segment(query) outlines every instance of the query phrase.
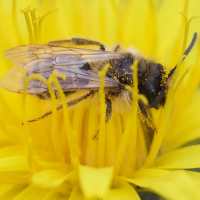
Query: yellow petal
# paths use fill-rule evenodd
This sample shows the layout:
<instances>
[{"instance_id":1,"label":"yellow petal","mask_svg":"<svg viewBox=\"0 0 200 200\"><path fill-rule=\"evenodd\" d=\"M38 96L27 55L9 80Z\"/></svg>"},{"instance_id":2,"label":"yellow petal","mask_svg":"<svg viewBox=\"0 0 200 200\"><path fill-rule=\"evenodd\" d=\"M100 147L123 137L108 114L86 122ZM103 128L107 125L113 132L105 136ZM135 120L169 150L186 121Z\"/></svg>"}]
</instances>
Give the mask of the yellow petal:
<instances>
[{"instance_id":1,"label":"yellow petal","mask_svg":"<svg viewBox=\"0 0 200 200\"><path fill-rule=\"evenodd\" d=\"M196 200L200 199L199 189L200 188L195 185L195 181L193 181L193 179L188 176L187 172L183 171L171 171L159 169L143 169L145 170L141 170L136 173L133 179L123 178L126 180L141 187L149 190L154 192L158 194L162 197L166 199L170 199L175 200L179 199L184 200L193 199L191 200Z\"/></svg>"},{"instance_id":2,"label":"yellow petal","mask_svg":"<svg viewBox=\"0 0 200 200\"><path fill-rule=\"evenodd\" d=\"M73 171L73 167L70 165L64 163L54 162L48 162L38 161L39 162L37 163L41 165L43 170L46 169L44 170L51 169L58 170L62 170L69 171L67 172Z\"/></svg>"},{"instance_id":3,"label":"yellow petal","mask_svg":"<svg viewBox=\"0 0 200 200\"><path fill-rule=\"evenodd\" d=\"M64 192L64 194L60 192L54 191L55 192L51 192L50 195L47 195L49 196L44 199L46 200L68 200L69 199L69 195L66 195Z\"/></svg>"},{"instance_id":4,"label":"yellow petal","mask_svg":"<svg viewBox=\"0 0 200 200\"><path fill-rule=\"evenodd\" d=\"M20 151L20 146L18 145L13 145L11 146L5 147L0 149L0 157L7 157L11 156L17 152L19 149Z\"/></svg>"},{"instance_id":5,"label":"yellow petal","mask_svg":"<svg viewBox=\"0 0 200 200\"><path fill-rule=\"evenodd\" d=\"M181 18L179 13L182 9L184 2L185 1L177 2L179 1L168 0L170 1L165 1L164 0L162 4L160 4L160 8L157 16L158 24L158 30L159 40L158 45L159 49L158 54L159 61L167 66L171 66L169 65L175 66L175 65L177 61L177 55L180 54L181 46L182 42L181 40L183 36L184 32L183 31L183 27L181 23ZM182 33L181 35L179 34ZM170 41L170 46L169 44Z\"/></svg>"},{"instance_id":6,"label":"yellow petal","mask_svg":"<svg viewBox=\"0 0 200 200\"><path fill-rule=\"evenodd\" d=\"M109 187L110 187L113 176L113 167L101 168L93 168L85 166L80 166L79 169L80 182L80 186L85 197L88 198L92 198L94 197L99 198L103 198L106 194L108 191Z\"/></svg>"},{"instance_id":7,"label":"yellow petal","mask_svg":"<svg viewBox=\"0 0 200 200\"><path fill-rule=\"evenodd\" d=\"M199 168L200 166L200 145L194 145L196 146L191 146L179 149L173 151L163 155L157 158L154 163L154 167L163 168L176 168L180 169L180 168L184 169L191 168Z\"/></svg>"},{"instance_id":8,"label":"yellow petal","mask_svg":"<svg viewBox=\"0 0 200 200\"><path fill-rule=\"evenodd\" d=\"M200 116L196 110L200 110L200 106L199 101L200 97L200 93L199 91L197 91L194 97L191 93L189 95L187 91L187 96L193 96L193 100L189 106L188 106L177 120L177 115L181 111L177 110L177 114L174 113L174 114L170 120L169 126L166 132L167 134L164 141L163 142L163 149L162 147L163 152L167 152L177 148L187 143L197 139L200 138L200 128L199 124L200 120ZM192 73L194 74L198 74L197 71ZM191 85L190 83L190 88L189 92L191 92ZM194 83L194 80L189 82ZM184 100L184 104L186 104L185 99ZM196 80L196 77L192 79ZM178 98L177 100L177 105L178 103Z\"/></svg>"},{"instance_id":9,"label":"yellow petal","mask_svg":"<svg viewBox=\"0 0 200 200\"><path fill-rule=\"evenodd\" d=\"M198 185L196 186L200 187L200 173L198 172L187 171L187 175L194 181L195 185Z\"/></svg>"},{"instance_id":10,"label":"yellow petal","mask_svg":"<svg viewBox=\"0 0 200 200\"><path fill-rule=\"evenodd\" d=\"M24 189L28 186L23 184L19 184L14 186L11 185L11 188L5 192L4 193L4 194L0 196L0 200L9 200L13 199L24 190Z\"/></svg>"},{"instance_id":11,"label":"yellow petal","mask_svg":"<svg viewBox=\"0 0 200 200\"><path fill-rule=\"evenodd\" d=\"M14 156L12 157L1 158L0 161L0 171L5 171L3 172L8 171L30 171L30 170L27 160L25 156Z\"/></svg>"},{"instance_id":12,"label":"yellow petal","mask_svg":"<svg viewBox=\"0 0 200 200\"><path fill-rule=\"evenodd\" d=\"M18 195L16 196L15 200L31 200L42 199L46 197L50 191L46 189L37 187L33 185L31 185L29 186L25 189Z\"/></svg>"},{"instance_id":13,"label":"yellow petal","mask_svg":"<svg viewBox=\"0 0 200 200\"><path fill-rule=\"evenodd\" d=\"M68 180L70 181L65 181L61 186L55 189L51 190L51 191L45 199L46 200L63 200L61 199L65 200L70 198L69 197L73 196L74 194L72 195L72 194L74 190L74 188L78 187L81 188L78 186L77 181L71 180L72 181ZM79 188L78 193L78 194L79 196L79 193L83 200L83 195L81 191L80 190ZM76 196L77 194L77 193L75 193Z\"/></svg>"},{"instance_id":14,"label":"yellow petal","mask_svg":"<svg viewBox=\"0 0 200 200\"><path fill-rule=\"evenodd\" d=\"M158 37L157 32L157 21L156 14L154 6L155 5L151 2L153 1L147 1L149 5L148 6L148 10L146 16L145 23L145 27L144 29L145 33L149 32L147 33L149 34L144 34L144 40L142 40L144 47L146 48L145 53L148 55L156 55L157 51L158 42L157 37Z\"/></svg>"},{"instance_id":15,"label":"yellow petal","mask_svg":"<svg viewBox=\"0 0 200 200\"><path fill-rule=\"evenodd\" d=\"M66 172L55 170L45 170L38 173L32 177L32 183L40 187L48 189L59 187L64 181L69 180L76 179L75 173L74 171L66 175Z\"/></svg>"},{"instance_id":16,"label":"yellow petal","mask_svg":"<svg viewBox=\"0 0 200 200\"><path fill-rule=\"evenodd\" d=\"M75 187L74 187L70 196L69 200L86 200L86 199L83 195L83 193L82 193L80 188L77 186ZM91 198L88 200L96 200L96 198Z\"/></svg>"},{"instance_id":17,"label":"yellow petal","mask_svg":"<svg viewBox=\"0 0 200 200\"><path fill-rule=\"evenodd\" d=\"M28 181L32 174L31 174L26 157L22 156L12 156L14 157L10 157L2 158L0 160L0 183L16 184L16 183L20 184L24 183L28 183Z\"/></svg>"},{"instance_id":18,"label":"yellow petal","mask_svg":"<svg viewBox=\"0 0 200 200\"><path fill-rule=\"evenodd\" d=\"M4 172L0 172L0 183L3 184L5 183L10 184L21 184L28 183L30 178L32 175L33 174L27 171L2 171Z\"/></svg>"},{"instance_id":19,"label":"yellow petal","mask_svg":"<svg viewBox=\"0 0 200 200\"><path fill-rule=\"evenodd\" d=\"M7 184L0 184L0 197L8 191L13 187L13 185Z\"/></svg>"},{"instance_id":20,"label":"yellow petal","mask_svg":"<svg viewBox=\"0 0 200 200\"><path fill-rule=\"evenodd\" d=\"M121 179L118 178L115 183L115 186L111 188L108 192L108 193L105 198L105 200L140 200L140 199L137 193L133 187L125 181Z\"/></svg>"}]
</instances>

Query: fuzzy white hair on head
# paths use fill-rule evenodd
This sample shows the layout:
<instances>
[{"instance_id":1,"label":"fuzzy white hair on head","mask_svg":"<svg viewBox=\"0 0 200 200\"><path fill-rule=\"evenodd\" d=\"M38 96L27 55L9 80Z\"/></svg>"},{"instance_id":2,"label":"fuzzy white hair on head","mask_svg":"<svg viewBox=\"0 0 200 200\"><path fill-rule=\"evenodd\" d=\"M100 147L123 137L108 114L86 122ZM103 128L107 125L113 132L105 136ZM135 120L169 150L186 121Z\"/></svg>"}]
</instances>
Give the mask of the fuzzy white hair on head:
<instances>
[{"instance_id":1,"label":"fuzzy white hair on head","mask_svg":"<svg viewBox=\"0 0 200 200\"><path fill-rule=\"evenodd\" d=\"M132 46L130 46L127 51L128 52L132 54L134 56L138 56L139 54L139 50L138 50Z\"/></svg>"}]
</instances>

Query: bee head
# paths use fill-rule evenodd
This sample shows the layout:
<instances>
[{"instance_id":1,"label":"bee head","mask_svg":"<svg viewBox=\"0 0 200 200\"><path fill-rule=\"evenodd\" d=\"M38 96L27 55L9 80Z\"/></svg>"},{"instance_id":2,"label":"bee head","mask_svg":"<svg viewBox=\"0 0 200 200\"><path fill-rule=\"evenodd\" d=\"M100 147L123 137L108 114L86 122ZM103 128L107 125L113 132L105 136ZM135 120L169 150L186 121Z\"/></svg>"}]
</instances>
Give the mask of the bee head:
<instances>
[{"instance_id":1,"label":"bee head","mask_svg":"<svg viewBox=\"0 0 200 200\"><path fill-rule=\"evenodd\" d=\"M160 93L163 88L163 78L165 75L164 67L159 63L155 63L151 62L147 64L147 68L150 69L144 73L148 73L149 74L144 74L142 75L148 77L144 83L139 84L139 92L144 95L145 95L148 100L150 105L154 102L155 102ZM163 95L162 98L156 106L156 108L161 104L163 105L165 102L165 95Z\"/></svg>"},{"instance_id":2,"label":"bee head","mask_svg":"<svg viewBox=\"0 0 200 200\"><path fill-rule=\"evenodd\" d=\"M167 86L165 85L163 85L163 87L156 99L152 102L152 100L149 101L150 105L149 104L149 108L153 107L157 107L161 102L162 105L162 101L164 106L166 96ZM194 33L193 39L192 40L189 46L185 52L184 51L183 57L184 55L182 62L184 61L184 60L187 56L193 47L197 38L197 33ZM168 75L168 79L172 76L173 76L174 73L176 69L177 65L172 69L171 69L170 73Z\"/></svg>"}]
</instances>

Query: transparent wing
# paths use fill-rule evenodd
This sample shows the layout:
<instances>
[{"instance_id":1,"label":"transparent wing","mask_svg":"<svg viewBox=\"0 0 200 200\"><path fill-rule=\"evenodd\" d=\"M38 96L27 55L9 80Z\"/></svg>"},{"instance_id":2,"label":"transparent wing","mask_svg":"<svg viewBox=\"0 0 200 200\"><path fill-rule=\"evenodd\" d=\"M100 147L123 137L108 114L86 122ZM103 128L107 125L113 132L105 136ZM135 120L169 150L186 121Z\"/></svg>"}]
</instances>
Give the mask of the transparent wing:
<instances>
[{"instance_id":1,"label":"transparent wing","mask_svg":"<svg viewBox=\"0 0 200 200\"><path fill-rule=\"evenodd\" d=\"M56 72L64 74L67 80L63 80L59 77L58 80L62 89L65 90L88 89L86 90L97 89L99 88L100 77L97 74L79 69L80 68L75 68L59 66L55 66L50 69L49 69L42 71L40 70L36 72L33 72L25 70L26 71L28 76L29 76L36 73L37 74L41 74L44 78L48 79L51 74L55 69L57 71ZM19 70L20 67L16 66L15 66L9 70L4 77L0 82L0 86L1 86L6 90L13 92L22 93L24 88L23 81L23 77ZM30 94L38 94L49 93L49 91L47 85L41 81L37 79L33 79L35 80L30 81L28 85L27 93ZM106 77L105 78L104 87L107 88L113 89L117 89L120 85L120 83L113 79ZM55 91L58 89L53 86L53 88Z\"/></svg>"},{"instance_id":2,"label":"transparent wing","mask_svg":"<svg viewBox=\"0 0 200 200\"><path fill-rule=\"evenodd\" d=\"M27 70L33 72L39 70L45 70L57 65L65 67L69 67L76 68L83 66L86 62L92 62L103 61L105 60L118 58L120 53L104 51L97 50L85 49L69 47L65 47L49 45L31 44L30 45L26 45L15 47L4 52L5 57L17 65L22 67Z\"/></svg>"}]
</instances>

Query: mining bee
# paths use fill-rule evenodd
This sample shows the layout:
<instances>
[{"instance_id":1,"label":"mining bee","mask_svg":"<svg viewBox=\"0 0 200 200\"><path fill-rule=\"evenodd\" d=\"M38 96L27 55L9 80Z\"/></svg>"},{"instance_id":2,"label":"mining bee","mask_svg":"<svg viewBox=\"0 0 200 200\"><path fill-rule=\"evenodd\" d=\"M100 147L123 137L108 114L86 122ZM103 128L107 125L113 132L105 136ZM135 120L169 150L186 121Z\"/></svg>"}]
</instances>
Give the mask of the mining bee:
<instances>
[{"instance_id":1,"label":"mining bee","mask_svg":"<svg viewBox=\"0 0 200 200\"><path fill-rule=\"evenodd\" d=\"M103 69L106 64L110 65L106 75L104 85L105 91L106 113L106 123L110 120L112 112L112 103L117 96L125 99L130 105L132 101L132 96L129 91L125 90L125 85L133 86L132 72L131 67L136 59L138 60L138 91L148 99L149 105L147 108L140 100L138 103L138 108L143 117L151 124L151 117L149 112L149 108L158 108L165 105L167 91L170 86L170 80L176 69L176 65L168 74L163 65L147 59L140 54L139 51L131 47L127 51L120 45L116 45L112 51L108 51L106 46L98 41L81 38L73 38L69 40L54 41L47 44L32 44L24 45L12 48L4 52L5 57L17 65L9 70L1 81L0 84L5 90L17 93L22 93L24 88L23 83L23 75L17 70L20 66L26 71L26 75L39 74L48 79L51 74L54 70L59 73L63 74L66 78L66 81L58 77L58 80L63 91L66 96L70 96L81 91L84 93L73 99L73 97L70 101L66 102L68 107L73 106L83 100L94 97L98 93L100 80L98 72ZM47 85L38 79L34 79L29 82L27 92L29 94L34 95L41 99L49 99L50 97L49 91ZM183 55L187 56L196 41L197 34L195 33L191 43ZM37 121L52 113L51 111L36 119L30 120L29 122ZM53 88L58 99L59 95L55 86ZM96 50L87 48L90 46L97 48ZM57 110L61 109L63 105L60 105ZM85 48L79 48L83 46Z\"/></svg>"}]
</instances>

